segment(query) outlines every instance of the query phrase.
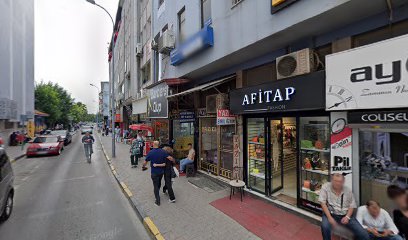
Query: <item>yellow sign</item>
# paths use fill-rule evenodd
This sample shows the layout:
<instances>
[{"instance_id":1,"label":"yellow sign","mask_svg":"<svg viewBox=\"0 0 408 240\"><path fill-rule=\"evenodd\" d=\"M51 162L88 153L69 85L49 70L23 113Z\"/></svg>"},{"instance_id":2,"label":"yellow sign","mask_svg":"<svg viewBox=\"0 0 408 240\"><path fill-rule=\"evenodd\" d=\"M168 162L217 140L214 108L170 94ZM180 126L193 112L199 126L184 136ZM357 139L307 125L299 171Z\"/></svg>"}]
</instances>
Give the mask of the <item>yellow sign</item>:
<instances>
[{"instance_id":1,"label":"yellow sign","mask_svg":"<svg viewBox=\"0 0 408 240\"><path fill-rule=\"evenodd\" d=\"M272 6L275 7L281 4L287 0L272 0Z\"/></svg>"},{"instance_id":2,"label":"yellow sign","mask_svg":"<svg viewBox=\"0 0 408 240\"><path fill-rule=\"evenodd\" d=\"M35 125L34 121L31 120L27 122L27 133L29 137L33 138L35 134Z\"/></svg>"}]
</instances>

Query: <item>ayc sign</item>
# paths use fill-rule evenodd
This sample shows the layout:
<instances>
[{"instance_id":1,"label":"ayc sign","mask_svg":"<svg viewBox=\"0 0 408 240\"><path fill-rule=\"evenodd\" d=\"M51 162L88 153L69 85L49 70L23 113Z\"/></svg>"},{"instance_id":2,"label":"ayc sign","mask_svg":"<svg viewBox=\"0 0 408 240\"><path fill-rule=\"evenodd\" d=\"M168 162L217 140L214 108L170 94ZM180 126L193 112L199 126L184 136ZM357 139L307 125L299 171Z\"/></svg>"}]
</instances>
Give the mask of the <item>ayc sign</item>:
<instances>
[{"instance_id":1,"label":"ayc sign","mask_svg":"<svg viewBox=\"0 0 408 240\"><path fill-rule=\"evenodd\" d=\"M408 107L408 56L405 50L408 49L408 35L403 36L339 53L333 54L326 57L326 110L333 110L370 109L377 108L391 108Z\"/></svg>"}]
</instances>

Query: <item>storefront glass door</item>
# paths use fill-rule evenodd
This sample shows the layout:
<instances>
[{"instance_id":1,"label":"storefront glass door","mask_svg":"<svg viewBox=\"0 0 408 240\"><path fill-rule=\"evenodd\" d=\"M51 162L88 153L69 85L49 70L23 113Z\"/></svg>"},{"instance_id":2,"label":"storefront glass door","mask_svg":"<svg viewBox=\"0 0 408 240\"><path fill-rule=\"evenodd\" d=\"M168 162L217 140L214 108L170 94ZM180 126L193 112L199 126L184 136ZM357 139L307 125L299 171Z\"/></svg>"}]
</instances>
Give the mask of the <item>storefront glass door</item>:
<instances>
[{"instance_id":1,"label":"storefront glass door","mask_svg":"<svg viewBox=\"0 0 408 240\"><path fill-rule=\"evenodd\" d=\"M269 174L268 175L268 190L270 194L271 194L283 188L283 146L282 123L282 119L269 119L269 144L267 157L268 169Z\"/></svg>"}]
</instances>

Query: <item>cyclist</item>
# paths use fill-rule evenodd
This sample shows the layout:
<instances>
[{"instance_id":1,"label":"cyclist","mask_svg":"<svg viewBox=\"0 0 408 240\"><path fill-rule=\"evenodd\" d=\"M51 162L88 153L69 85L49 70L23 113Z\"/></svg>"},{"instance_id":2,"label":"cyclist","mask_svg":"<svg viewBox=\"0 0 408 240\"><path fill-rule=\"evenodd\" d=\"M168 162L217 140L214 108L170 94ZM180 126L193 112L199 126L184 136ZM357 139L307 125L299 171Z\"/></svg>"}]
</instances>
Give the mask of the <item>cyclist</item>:
<instances>
[{"instance_id":1,"label":"cyclist","mask_svg":"<svg viewBox=\"0 0 408 240\"><path fill-rule=\"evenodd\" d=\"M95 141L95 140L91 134L90 136L90 132L86 132L84 137L82 138L82 142L84 145L85 155L87 159L88 163L91 163L91 156L93 152L92 145Z\"/></svg>"}]
</instances>

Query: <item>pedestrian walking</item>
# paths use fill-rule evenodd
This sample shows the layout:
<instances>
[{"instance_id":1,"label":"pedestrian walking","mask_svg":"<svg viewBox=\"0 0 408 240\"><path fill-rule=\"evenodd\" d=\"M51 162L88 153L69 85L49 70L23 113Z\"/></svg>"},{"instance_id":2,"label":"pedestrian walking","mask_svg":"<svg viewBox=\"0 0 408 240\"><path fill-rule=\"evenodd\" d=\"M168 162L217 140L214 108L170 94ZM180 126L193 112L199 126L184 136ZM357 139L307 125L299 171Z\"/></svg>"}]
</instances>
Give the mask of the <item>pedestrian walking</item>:
<instances>
[{"instance_id":1,"label":"pedestrian walking","mask_svg":"<svg viewBox=\"0 0 408 240\"><path fill-rule=\"evenodd\" d=\"M144 141L140 133L139 133L137 137L132 142L130 150L131 167L133 168L137 167L139 158L143 156L143 153Z\"/></svg>"},{"instance_id":2,"label":"pedestrian walking","mask_svg":"<svg viewBox=\"0 0 408 240\"><path fill-rule=\"evenodd\" d=\"M175 201L175 195L172 186L172 180L174 171L173 168L175 161L174 159L166 159L165 173L164 174L165 185L163 188L163 192L164 194L168 193L170 198L169 201L170 203L174 203ZM173 156L173 150L170 146L166 146L162 148L171 156Z\"/></svg>"},{"instance_id":3,"label":"pedestrian walking","mask_svg":"<svg viewBox=\"0 0 408 240\"><path fill-rule=\"evenodd\" d=\"M116 142L120 142L121 137L120 133L121 131L119 127L117 127L116 126L115 131Z\"/></svg>"},{"instance_id":4,"label":"pedestrian walking","mask_svg":"<svg viewBox=\"0 0 408 240\"><path fill-rule=\"evenodd\" d=\"M151 178L153 183L155 199L155 204L160 207L160 194L159 194L161 186L161 181L163 177L165 170L166 163L166 159L173 160L174 160L167 152L160 148L159 149L159 144L158 140L153 142L153 147L149 152L146 157L145 161L143 164L143 169L146 169L146 166L148 162L150 162L151 172Z\"/></svg>"},{"instance_id":5,"label":"pedestrian walking","mask_svg":"<svg viewBox=\"0 0 408 240\"><path fill-rule=\"evenodd\" d=\"M93 152L92 144L96 141L95 140L91 134L90 136L90 132L86 132L85 136L83 136L82 141L82 142L84 145L84 149L86 158L89 164L90 162L91 164L91 156Z\"/></svg>"}]
</instances>

